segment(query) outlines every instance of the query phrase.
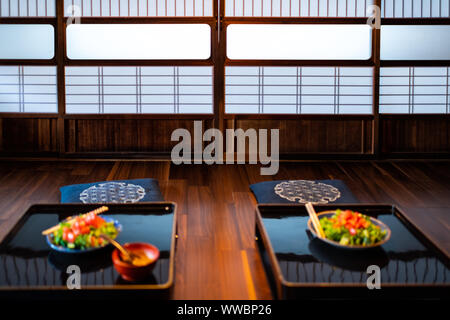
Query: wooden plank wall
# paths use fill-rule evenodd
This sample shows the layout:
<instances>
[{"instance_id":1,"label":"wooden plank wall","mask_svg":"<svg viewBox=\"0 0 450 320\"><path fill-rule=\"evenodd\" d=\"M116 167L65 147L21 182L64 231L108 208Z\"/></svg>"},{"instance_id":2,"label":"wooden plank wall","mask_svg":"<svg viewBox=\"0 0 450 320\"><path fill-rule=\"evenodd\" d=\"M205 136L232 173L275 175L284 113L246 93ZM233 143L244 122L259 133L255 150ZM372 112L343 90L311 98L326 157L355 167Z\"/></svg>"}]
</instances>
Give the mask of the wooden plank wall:
<instances>
[{"instance_id":1,"label":"wooden plank wall","mask_svg":"<svg viewBox=\"0 0 450 320\"><path fill-rule=\"evenodd\" d=\"M192 132L194 120L176 119L170 120L146 119L65 119L65 151L60 155L71 154L97 153L99 155L117 153L121 155L145 153L168 154L176 143L170 141L172 131L178 128L185 128ZM291 120L247 119L225 120L225 128L260 129L280 129L280 154L316 154L319 159L324 154L358 154L369 157L373 155L372 140L372 120L362 119L331 119L307 119ZM450 118L446 116L405 118L401 116L390 116L380 118L380 147L381 155L394 157L416 153L433 157L439 154L444 156L450 154ZM50 154L57 155L57 119L2 118L0 122L0 156L9 155L24 155L41 156ZM202 120L205 128L211 127L214 120Z\"/></svg>"}]
</instances>

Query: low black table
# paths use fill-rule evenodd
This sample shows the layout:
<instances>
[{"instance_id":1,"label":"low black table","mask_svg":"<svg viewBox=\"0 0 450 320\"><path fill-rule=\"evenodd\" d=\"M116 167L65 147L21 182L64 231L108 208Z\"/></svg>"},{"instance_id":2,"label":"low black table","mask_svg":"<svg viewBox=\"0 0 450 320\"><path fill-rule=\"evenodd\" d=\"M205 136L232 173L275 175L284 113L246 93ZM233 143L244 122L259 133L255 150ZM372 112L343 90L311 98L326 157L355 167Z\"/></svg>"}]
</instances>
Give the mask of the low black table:
<instances>
[{"instance_id":1,"label":"low black table","mask_svg":"<svg viewBox=\"0 0 450 320\"><path fill-rule=\"evenodd\" d=\"M133 242L149 242L160 249L160 257L156 264L151 277L141 282L133 283L123 280L112 265L111 255L113 248L109 246L94 252L78 254L66 254L51 250L41 232L69 216L87 212L99 207L99 205L66 204L46 205L34 205L25 214L0 245L0 299L74 299L118 298L122 299L151 298L169 298L174 281L174 259L176 244L176 204L168 202L157 202L153 203L125 204L108 204L109 211L105 214L118 220L123 225L123 230L117 239L120 243ZM68 289L67 280L70 275L67 271L69 265L78 265L81 270L81 290Z\"/></svg>"},{"instance_id":2,"label":"low black table","mask_svg":"<svg viewBox=\"0 0 450 320\"><path fill-rule=\"evenodd\" d=\"M359 251L336 248L314 237L307 228L308 214L304 205L269 205L258 205L256 213L256 237L259 249L274 297L278 299L339 299L343 298L360 299L425 299L432 298L436 299L449 298L450 280L449 258L410 222L399 209L391 205L355 204L315 205L316 212L338 209L350 209L379 219L389 226L392 232L391 239L381 247ZM368 272L367 268L372 265L379 266L381 273L381 289L368 290L367 281L373 271Z\"/></svg>"}]
</instances>

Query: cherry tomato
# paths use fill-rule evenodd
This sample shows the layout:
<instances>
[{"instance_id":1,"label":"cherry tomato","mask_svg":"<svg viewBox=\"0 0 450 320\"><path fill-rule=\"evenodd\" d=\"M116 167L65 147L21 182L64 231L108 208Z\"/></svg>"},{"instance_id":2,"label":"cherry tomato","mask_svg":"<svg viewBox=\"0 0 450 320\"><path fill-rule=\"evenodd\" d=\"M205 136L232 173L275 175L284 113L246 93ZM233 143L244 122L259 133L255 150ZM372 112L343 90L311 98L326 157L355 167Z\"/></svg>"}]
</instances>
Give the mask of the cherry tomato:
<instances>
[{"instance_id":1,"label":"cherry tomato","mask_svg":"<svg viewBox=\"0 0 450 320\"><path fill-rule=\"evenodd\" d=\"M72 232L75 237L76 238L81 232L82 231L78 228L72 228Z\"/></svg>"},{"instance_id":2,"label":"cherry tomato","mask_svg":"<svg viewBox=\"0 0 450 320\"><path fill-rule=\"evenodd\" d=\"M349 231L351 235L356 235L357 232L356 231L354 228L350 228Z\"/></svg>"},{"instance_id":3,"label":"cherry tomato","mask_svg":"<svg viewBox=\"0 0 450 320\"><path fill-rule=\"evenodd\" d=\"M73 243L75 239L75 237L73 233L71 232L70 231L67 235L67 240L69 243Z\"/></svg>"}]
</instances>

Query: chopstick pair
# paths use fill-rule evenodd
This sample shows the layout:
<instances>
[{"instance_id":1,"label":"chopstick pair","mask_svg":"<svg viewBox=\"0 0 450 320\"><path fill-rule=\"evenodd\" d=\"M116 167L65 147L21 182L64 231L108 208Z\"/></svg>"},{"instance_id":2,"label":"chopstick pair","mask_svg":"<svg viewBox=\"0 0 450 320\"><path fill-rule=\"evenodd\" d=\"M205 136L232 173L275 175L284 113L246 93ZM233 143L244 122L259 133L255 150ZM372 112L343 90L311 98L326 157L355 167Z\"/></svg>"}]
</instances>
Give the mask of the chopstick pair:
<instances>
[{"instance_id":1,"label":"chopstick pair","mask_svg":"<svg viewBox=\"0 0 450 320\"><path fill-rule=\"evenodd\" d=\"M91 214L97 215L104 212L108 211L110 209L106 206L102 206L102 207L96 209L84 214L84 215ZM42 234L43 235L48 235L52 233L58 229L59 228L59 224L43 231ZM75 219L77 217L69 217L71 218L66 221L68 223L72 223Z\"/></svg>"},{"instance_id":2,"label":"chopstick pair","mask_svg":"<svg viewBox=\"0 0 450 320\"><path fill-rule=\"evenodd\" d=\"M325 235L323 229L320 224L320 222L316 213L313 207L312 203L309 202L305 204L305 206L310 217L312 223L316 232L318 237L321 238L325 238Z\"/></svg>"}]
</instances>

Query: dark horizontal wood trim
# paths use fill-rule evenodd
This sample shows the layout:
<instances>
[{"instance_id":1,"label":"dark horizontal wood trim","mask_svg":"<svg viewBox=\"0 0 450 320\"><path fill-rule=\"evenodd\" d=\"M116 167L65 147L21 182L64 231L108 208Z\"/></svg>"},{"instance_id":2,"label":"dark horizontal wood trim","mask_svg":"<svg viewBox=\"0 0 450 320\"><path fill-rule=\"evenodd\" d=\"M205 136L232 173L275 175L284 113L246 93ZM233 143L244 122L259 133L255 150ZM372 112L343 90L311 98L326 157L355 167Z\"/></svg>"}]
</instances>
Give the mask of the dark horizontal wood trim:
<instances>
[{"instance_id":1,"label":"dark horizontal wood trim","mask_svg":"<svg viewBox=\"0 0 450 320\"><path fill-rule=\"evenodd\" d=\"M226 57L225 62L225 66L333 66L331 67L340 66L354 66L358 67L365 66L369 66L371 67L375 65L372 59L368 60L233 60Z\"/></svg>"},{"instance_id":2,"label":"dark horizontal wood trim","mask_svg":"<svg viewBox=\"0 0 450 320\"><path fill-rule=\"evenodd\" d=\"M190 60L192 59L184 60L72 60L68 58L65 59L64 64L66 66L213 66L214 63L212 57L206 60Z\"/></svg>"},{"instance_id":3,"label":"dark horizontal wood trim","mask_svg":"<svg viewBox=\"0 0 450 320\"><path fill-rule=\"evenodd\" d=\"M180 17L173 16L175 17L80 17L80 24L208 24L212 25L216 23L216 18L212 17Z\"/></svg>"},{"instance_id":4,"label":"dark horizontal wood trim","mask_svg":"<svg viewBox=\"0 0 450 320\"><path fill-rule=\"evenodd\" d=\"M367 24L367 18L361 17L224 17L221 22L226 26L230 24Z\"/></svg>"},{"instance_id":5,"label":"dark horizontal wood trim","mask_svg":"<svg viewBox=\"0 0 450 320\"><path fill-rule=\"evenodd\" d=\"M56 113L0 113L0 119L4 118L13 119L54 119L58 118L58 114Z\"/></svg>"},{"instance_id":6,"label":"dark horizontal wood trim","mask_svg":"<svg viewBox=\"0 0 450 320\"><path fill-rule=\"evenodd\" d=\"M0 24L50 24L56 26L57 21L56 17L1 17L0 20Z\"/></svg>"},{"instance_id":7,"label":"dark horizontal wood trim","mask_svg":"<svg viewBox=\"0 0 450 320\"><path fill-rule=\"evenodd\" d=\"M81 152L68 152L63 155L64 158L97 159L110 159L112 158L119 159L123 158L128 159L151 159L170 160L171 154L170 152ZM370 160L375 159L374 154L350 153L280 153L280 161L314 160L320 159L327 160L335 160L339 159L356 160L363 159Z\"/></svg>"},{"instance_id":8,"label":"dark horizontal wood trim","mask_svg":"<svg viewBox=\"0 0 450 320\"><path fill-rule=\"evenodd\" d=\"M379 115L381 119L415 119L419 120L424 119L441 119L450 120L450 114L381 114Z\"/></svg>"},{"instance_id":9,"label":"dark horizontal wood trim","mask_svg":"<svg viewBox=\"0 0 450 320\"><path fill-rule=\"evenodd\" d=\"M69 120L120 120L124 119L131 120L198 120L213 119L215 114L65 114L62 119Z\"/></svg>"},{"instance_id":10,"label":"dark horizontal wood trim","mask_svg":"<svg viewBox=\"0 0 450 320\"><path fill-rule=\"evenodd\" d=\"M223 119L230 120L318 120L373 120L374 116L370 115L344 114L329 115L323 114L225 114ZM108 120L115 119L117 120L124 119L149 120L147 119L178 120L194 120L213 119L215 114L64 114L63 118L69 120L83 120L87 119ZM450 114L380 114L380 119L433 119L441 119L450 120ZM0 113L0 118L41 119L51 119L58 118L58 114L54 113Z\"/></svg>"},{"instance_id":11,"label":"dark horizontal wood trim","mask_svg":"<svg viewBox=\"0 0 450 320\"><path fill-rule=\"evenodd\" d=\"M368 17L225 17L221 20L225 25L232 24L367 24ZM450 18L381 18L381 25L450 25Z\"/></svg>"},{"instance_id":12,"label":"dark horizontal wood trim","mask_svg":"<svg viewBox=\"0 0 450 320\"><path fill-rule=\"evenodd\" d=\"M154 160L165 160L170 161L171 157L171 152L67 152L61 157L64 159L87 159L94 160L127 159L131 159Z\"/></svg>"},{"instance_id":13,"label":"dark horizontal wood trim","mask_svg":"<svg viewBox=\"0 0 450 320\"><path fill-rule=\"evenodd\" d=\"M384 25L450 25L450 18L382 18L381 20L381 24Z\"/></svg>"},{"instance_id":14,"label":"dark horizontal wood trim","mask_svg":"<svg viewBox=\"0 0 450 320\"><path fill-rule=\"evenodd\" d=\"M340 114L333 115L319 114L225 114L223 119L230 120L345 120L373 120L374 116L372 115L362 115Z\"/></svg>"},{"instance_id":15,"label":"dark horizontal wood trim","mask_svg":"<svg viewBox=\"0 0 450 320\"><path fill-rule=\"evenodd\" d=\"M143 161L171 161L169 152L163 153L159 152L151 153L127 153L123 152L111 153L66 153L59 156L55 153L47 153L41 152L39 153L0 153L0 161L46 161L50 160L55 161ZM439 153L384 153L377 156L373 154L351 153L334 154L302 153L281 153L279 162L296 162L321 161L346 160L350 161L363 160L370 161L375 160L386 161L390 160L403 161L410 161L410 159L432 161L447 161L450 157L450 153Z\"/></svg>"},{"instance_id":16,"label":"dark horizontal wood trim","mask_svg":"<svg viewBox=\"0 0 450 320\"><path fill-rule=\"evenodd\" d=\"M424 160L428 159L439 160L445 160L450 159L450 152L436 152L431 152L426 153L422 152L384 152L380 155L379 159L384 160L399 159L403 159L408 160L406 159Z\"/></svg>"},{"instance_id":17,"label":"dark horizontal wood trim","mask_svg":"<svg viewBox=\"0 0 450 320\"><path fill-rule=\"evenodd\" d=\"M380 62L380 66L383 67L438 67L442 66L443 67L450 66L450 60L395 60L397 61L391 60L381 60Z\"/></svg>"},{"instance_id":18,"label":"dark horizontal wood trim","mask_svg":"<svg viewBox=\"0 0 450 320\"><path fill-rule=\"evenodd\" d=\"M25 66L30 65L28 66L41 65L46 66L51 65L55 65L57 64L55 56L54 58L46 60L44 59L0 59L0 65L6 65L4 66L15 65Z\"/></svg>"}]
</instances>

